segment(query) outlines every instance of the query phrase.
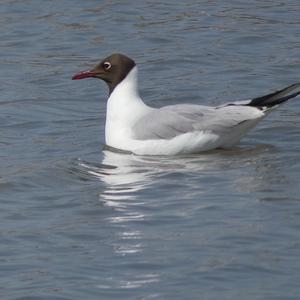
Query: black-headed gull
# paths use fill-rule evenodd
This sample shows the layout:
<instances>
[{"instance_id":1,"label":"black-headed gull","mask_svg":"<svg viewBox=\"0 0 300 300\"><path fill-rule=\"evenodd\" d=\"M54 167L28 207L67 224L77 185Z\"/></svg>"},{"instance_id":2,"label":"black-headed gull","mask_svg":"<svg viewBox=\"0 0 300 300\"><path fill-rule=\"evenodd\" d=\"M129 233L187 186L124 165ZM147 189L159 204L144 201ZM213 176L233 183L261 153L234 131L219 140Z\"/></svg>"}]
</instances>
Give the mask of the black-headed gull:
<instances>
[{"instance_id":1,"label":"black-headed gull","mask_svg":"<svg viewBox=\"0 0 300 300\"><path fill-rule=\"evenodd\" d=\"M105 131L105 141L108 146L141 155L169 155L197 153L220 148L230 148L239 142L241 138L274 108L286 101L299 95L300 91L290 93L300 87L300 82L268 95L249 100L232 102L214 107L190 104L181 104L166 106L157 109L147 106L139 96L137 80L137 67L133 60L122 54L113 54L100 62L94 69L77 73L73 76L74 80L92 77L102 79L109 85L109 95L107 103L107 109Z\"/></svg>"}]
</instances>

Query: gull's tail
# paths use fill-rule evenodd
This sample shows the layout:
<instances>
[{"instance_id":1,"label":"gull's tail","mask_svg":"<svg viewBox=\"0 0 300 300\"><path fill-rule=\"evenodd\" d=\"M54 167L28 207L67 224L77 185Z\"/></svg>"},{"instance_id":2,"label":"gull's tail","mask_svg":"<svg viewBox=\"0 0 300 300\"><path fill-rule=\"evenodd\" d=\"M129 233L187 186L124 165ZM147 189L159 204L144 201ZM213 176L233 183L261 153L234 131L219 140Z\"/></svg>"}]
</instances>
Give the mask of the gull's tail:
<instances>
[{"instance_id":1,"label":"gull's tail","mask_svg":"<svg viewBox=\"0 0 300 300\"><path fill-rule=\"evenodd\" d=\"M294 84L287 87L283 89L264 96L258 97L253 99L247 104L248 106L261 107L265 107L270 108L274 106L278 105L286 101L299 95L300 91L299 91L292 93L291 92L295 90L300 88L300 82L295 84Z\"/></svg>"}]
</instances>

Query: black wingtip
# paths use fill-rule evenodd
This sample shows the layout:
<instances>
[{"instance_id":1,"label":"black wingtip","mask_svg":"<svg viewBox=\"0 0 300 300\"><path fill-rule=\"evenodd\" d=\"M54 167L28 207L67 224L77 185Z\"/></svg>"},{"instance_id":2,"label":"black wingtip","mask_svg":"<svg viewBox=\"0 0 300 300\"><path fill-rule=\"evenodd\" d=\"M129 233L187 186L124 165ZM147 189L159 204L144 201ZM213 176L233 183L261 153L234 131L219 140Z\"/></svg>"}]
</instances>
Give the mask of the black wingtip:
<instances>
[{"instance_id":1,"label":"black wingtip","mask_svg":"<svg viewBox=\"0 0 300 300\"><path fill-rule=\"evenodd\" d=\"M272 107L287 101L288 100L294 98L300 94L300 91L290 94L289 93L296 89L300 89L300 82L299 82L278 91L276 91L270 94L252 99L248 106L261 107Z\"/></svg>"}]
</instances>

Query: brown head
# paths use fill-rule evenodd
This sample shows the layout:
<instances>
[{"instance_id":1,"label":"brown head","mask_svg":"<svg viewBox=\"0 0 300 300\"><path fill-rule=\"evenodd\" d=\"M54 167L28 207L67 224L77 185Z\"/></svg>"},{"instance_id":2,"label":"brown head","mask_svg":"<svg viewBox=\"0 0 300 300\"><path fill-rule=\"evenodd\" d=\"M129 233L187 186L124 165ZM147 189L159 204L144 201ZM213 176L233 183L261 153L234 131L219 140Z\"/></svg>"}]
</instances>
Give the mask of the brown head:
<instances>
[{"instance_id":1,"label":"brown head","mask_svg":"<svg viewBox=\"0 0 300 300\"><path fill-rule=\"evenodd\" d=\"M134 61L128 57L122 54L113 54L108 57L104 59L91 70L83 71L76 74L72 77L72 80L77 80L87 78L98 78L104 80L108 84L109 88L110 95L114 89L127 75L131 71L135 65Z\"/></svg>"}]
</instances>

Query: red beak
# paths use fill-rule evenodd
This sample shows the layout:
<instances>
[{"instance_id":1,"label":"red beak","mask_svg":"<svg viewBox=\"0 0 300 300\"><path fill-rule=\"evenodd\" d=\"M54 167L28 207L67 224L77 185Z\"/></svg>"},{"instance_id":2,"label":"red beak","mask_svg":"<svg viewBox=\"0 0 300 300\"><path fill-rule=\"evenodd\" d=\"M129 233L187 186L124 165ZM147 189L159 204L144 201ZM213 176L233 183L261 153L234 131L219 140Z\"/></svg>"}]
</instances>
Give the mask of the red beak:
<instances>
[{"instance_id":1,"label":"red beak","mask_svg":"<svg viewBox=\"0 0 300 300\"><path fill-rule=\"evenodd\" d=\"M88 71L83 71L76 74L72 77L72 80L77 80L81 79L88 78L96 76L97 73L93 71L87 70Z\"/></svg>"}]
</instances>

